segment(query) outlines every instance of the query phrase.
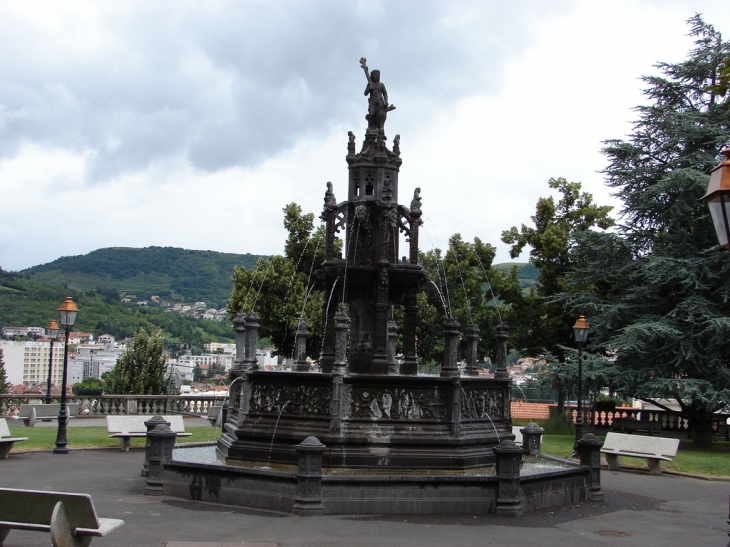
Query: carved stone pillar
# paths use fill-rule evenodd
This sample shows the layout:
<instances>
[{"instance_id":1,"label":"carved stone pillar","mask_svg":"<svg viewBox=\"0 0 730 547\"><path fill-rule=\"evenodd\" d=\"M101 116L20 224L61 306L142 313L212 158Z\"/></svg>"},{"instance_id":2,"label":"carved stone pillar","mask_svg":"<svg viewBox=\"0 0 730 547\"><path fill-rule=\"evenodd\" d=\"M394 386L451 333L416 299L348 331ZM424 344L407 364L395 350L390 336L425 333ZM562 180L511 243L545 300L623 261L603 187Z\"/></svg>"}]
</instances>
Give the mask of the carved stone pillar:
<instances>
[{"instance_id":1,"label":"carved stone pillar","mask_svg":"<svg viewBox=\"0 0 730 547\"><path fill-rule=\"evenodd\" d=\"M328 278L326 285L325 295L325 299L322 305L323 340L319 360L320 368L323 373L332 373L335 359L335 309L337 305L337 298L330 298L335 282Z\"/></svg>"},{"instance_id":2,"label":"carved stone pillar","mask_svg":"<svg viewBox=\"0 0 730 547\"><path fill-rule=\"evenodd\" d=\"M387 351L388 369L388 374L399 374L398 365L396 359L396 353L398 333L398 329L397 324L393 321L388 321L387 325L388 331Z\"/></svg>"},{"instance_id":3,"label":"carved stone pillar","mask_svg":"<svg viewBox=\"0 0 730 547\"><path fill-rule=\"evenodd\" d=\"M144 495L148 495L159 496L163 495L164 485L163 481L164 465L171 460L177 433L171 430L169 426L163 423L155 426L152 430L147 433L149 448L146 455L148 464L148 475L144 491Z\"/></svg>"},{"instance_id":4,"label":"carved stone pillar","mask_svg":"<svg viewBox=\"0 0 730 547\"><path fill-rule=\"evenodd\" d=\"M163 424L167 425L168 427L172 424L167 421L159 415L155 415L149 420L144 422L144 424L148 433L158 425ZM149 458L150 442L147 436L145 450L146 448L145 456L145 460L143 464L143 468L141 472L141 476L145 477L149 476Z\"/></svg>"},{"instance_id":5,"label":"carved stone pillar","mask_svg":"<svg viewBox=\"0 0 730 547\"><path fill-rule=\"evenodd\" d=\"M423 213L419 210L415 211L411 208L410 223L410 235L409 239L410 247L410 264L418 264L418 251L419 231L419 227L423 222L420 217Z\"/></svg>"},{"instance_id":6,"label":"carved stone pillar","mask_svg":"<svg viewBox=\"0 0 730 547\"><path fill-rule=\"evenodd\" d=\"M604 501L604 495L601 489L601 481L600 477L601 469L601 455L600 450L604 443L597 438L593 433L586 433L576 444L576 448L579 454L581 466L586 466L590 467L590 499L597 501Z\"/></svg>"},{"instance_id":7,"label":"carved stone pillar","mask_svg":"<svg viewBox=\"0 0 730 547\"><path fill-rule=\"evenodd\" d=\"M245 314L246 339L245 348L245 358L243 368L245 370L258 370L258 363L256 354L258 334L258 330L260 329L259 316L253 311Z\"/></svg>"},{"instance_id":8,"label":"carved stone pillar","mask_svg":"<svg viewBox=\"0 0 730 547\"><path fill-rule=\"evenodd\" d=\"M389 303L389 271L387 266L382 266L377 269L378 277L375 304L375 331L373 367L370 373L377 374L387 374L388 370L387 351Z\"/></svg>"},{"instance_id":9,"label":"carved stone pillar","mask_svg":"<svg viewBox=\"0 0 730 547\"><path fill-rule=\"evenodd\" d=\"M244 313L238 313L233 320L234 330L236 333L236 353L234 363L232 369L232 376L236 377L236 376L240 375L245 357L246 327L246 319Z\"/></svg>"},{"instance_id":10,"label":"carved stone pillar","mask_svg":"<svg viewBox=\"0 0 730 547\"><path fill-rule=\"evenodd\" d=\"M307 372L311 370L306 358L306 342L310 334L309 326L304 318L300 318L297 323L295 334L295 358L293 366L293 371L303 372Z\"/></svg>"},{"instance_id":11,"label":"carved stone pillar","mask_svg":"<svg viewBox=\"0 0 730 547\"><path fill-rule=\"evenodd\" d=\"M322 455L326 448L316 437L310 436L294 447L298 455L297 492L293 509L295 514L302 516L324 515L321 491L322 469Z\"/></svg>"},{"instance_id":12,"label":"carved stone pillar","mask_svg":"<svg viewBox=\"0 0 730 547\"><path fill-rule=\"evenodd\" d=\"M335 345L335 356L333 372L342 375L347 374L347 336L350 326L350 319L343 305L340 305L334 317Z\"/></svg>"},{"instance_id":13,"label":"carved stone pillar","mask_svg":"<svg viewBox=\"0 0 730 547\"><path fill-rule=\"evenodd\" d=\"M496 457L497 476L499 481L498 491L498 495L495 514L509 516L520 516L523 512L520 493L520 464L522 457L523 449L510 440L505 440L492 449Z\"/></svg>"},{"instance_id":14,"label":"carved stone pillar","mask_svg":"<svg viewBox=\"0 0 730 547\"><path fill-rule=\"evenodd\" d=\"M495 379L509 379L509 374L507 368L507 340L509 337L509 326L504 322L500 322L497 326L496 330L497 348L496 358L497 364L495 375Z\"/></svg>"},{"instance_id":15,"label":"carved stone pillar","mask_svg":"<svg viewBox=\"0 0 730 547\"><path fill-rule=\"evenodd\" d=\"M529 422L524 428L520 429L523 437L522 446L526 453L536 452L540 452L541 442L541 438L544 433L544 429L534 422Z\"/></svg>"},{"instance_id":16,"label":"carved stone pillar","mask_svg":"<svg viewBox=\"0 0 730 547\"><path fill-rule=\"evenodd\" d=\"M453 318L447 318L444 322L444 328L443 332L444 338L444 359L440 375L443 377L457 377L460 375L457 364L458 339L460 334L460 325L457 319Z\"/></svg>"},{"instance_id":17,"label":"carved stone pillar","mask_svg":"<svg viewBox=\"0 0 730 547\"><path fill-rule=\"evenodd\" d=\"M418 364L416 340L416 332L419 308L417 302L418 289L407 291L405 299L403 342L403 362L401 365L401 374L408 375L416 375Z\"/></svg>"},{"instance_id":18,"label":"carved stone pillar","mask_svg":"<svg viewBox=\"0 0 730 547\"><path fill-rule=\"evenodd\" d=\"M450 430L451 434L454 438L460 438L461 436L462 399L463 391L459 377L452 377L452 406Z\"/></svg>"},{"instance_id":19,"label":"carved stone pillar","mask_svg":"<svg viewBox=\"0 0 730 547\"><path fill-rule=\"evenodd\" d=\"M466 374L470 376L478 376L477 363L477 351L480 331L478 325L473 324L467 326L465 330L467 342L466 361Z\"/></svg>"}]
</instances>

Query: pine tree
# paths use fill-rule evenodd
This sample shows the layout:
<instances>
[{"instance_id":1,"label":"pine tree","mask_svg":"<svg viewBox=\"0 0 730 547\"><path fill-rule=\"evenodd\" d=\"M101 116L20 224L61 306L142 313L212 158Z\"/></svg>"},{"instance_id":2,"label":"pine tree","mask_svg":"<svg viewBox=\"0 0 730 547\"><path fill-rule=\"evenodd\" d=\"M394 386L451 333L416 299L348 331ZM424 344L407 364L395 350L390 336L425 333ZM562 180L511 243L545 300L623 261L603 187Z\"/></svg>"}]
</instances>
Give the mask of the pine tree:
<instances>
[{"instance_id":1,"label":"pine tree","mask_svg":"<svg viewBox=\"0 0 730 547\"><path fill-rule=\"evenodd\" d=\"M105 391L110 394L159 395L166 394L167 386L165 379L166 367L165 363L163 338L159 334L149 335L141 328L135 335L130 345L120 357L115 366L105 378Z\"/></svg>"},{"instance_id":2,"label":"pine tree","mask_svg":"<svg viewBox=\"0 0 730 547\"><path fill-rule=\"evenodd\" d=\"M595 349L615 355L615 361L606 364L614 386L621 394L651 402L664 398L678 400L684 417L689 417L696 446L711 445L713 413L730 405L730 254L719 251L706 207L700 200L705 191L710 170L717 163L719 151L730 142L730 111L712 88L730 51L730 42L723 41L721 34L697 15L688 20L696 46L683 63L656 65L662 75L643 78L648 104L637 107L638 118L628 139L607 141L604 153L609 160L605 181L624 203L622 223L614 233L584 232L577 237L578 267L569 277L578 293L563 294L563 301L590 318L593 329L589 340Z\"/></svg>"}]
</instances>

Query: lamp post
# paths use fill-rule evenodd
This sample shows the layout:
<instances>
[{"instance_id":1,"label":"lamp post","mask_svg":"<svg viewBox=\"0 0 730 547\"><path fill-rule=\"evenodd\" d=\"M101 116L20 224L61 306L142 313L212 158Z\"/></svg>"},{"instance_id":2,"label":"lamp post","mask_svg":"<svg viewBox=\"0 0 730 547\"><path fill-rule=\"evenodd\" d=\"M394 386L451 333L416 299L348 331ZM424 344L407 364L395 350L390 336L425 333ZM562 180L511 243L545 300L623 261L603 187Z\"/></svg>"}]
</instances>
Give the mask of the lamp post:
<instances>
[{"instance_id":1,"label":"lamp post","mask_svg":"<svg viewBox=\"0 0 730 547\"><path fill-rule=\"evenodd\" d=\"M68 450L66 447L67 443L66 426L67 428L68 415L66 401L66 385L68 358L68 348L69 334L71 329L74 325L78 311L77 305L70 296L63 301L58 309L60 317L60 322L65 332L64 354L60 409L58 419L58 429L57 436L53 453L58 454L67 454Z\"/></svg>"},{"instance_id":2,"label":"lamp post","mask_svg":"<svg viewBox=\"0 0 730 547\"><path fill-rule=\"evenodd\" d=\"M48 371L48 376L46 400L46 404L51 404L51 394L52 376L53 354L53 345L56 338L60 329L58 325L55 320L54 320L49 323L47 327L48 335L50 339L50 347Z\"/></svg>"},{"instance_id":3,"label":"lamp post","mask_svg":"<svg viewBox=\"0 0 730 547\"><path fill-rule=\"evenodd\" d=\"M720 248L726 248L730 247L730 148L726 148L721 152L726 158L712 170L706 194L702 199L707 203L718 240Z\"/></svg>"},{"instance_id":4,"label":"lamp post","mask_svg":"<svg viewBox=\"0 0 730 547\"><path fill-rule=\"evenodd\" d=\"M573 327L575 340L578 346L578 390L577 405L576 428L576 442L582 438L583 426L582 393L582 347L587 339L590 326L584 315L580 316Z\"/></svg>"}]
</instances>

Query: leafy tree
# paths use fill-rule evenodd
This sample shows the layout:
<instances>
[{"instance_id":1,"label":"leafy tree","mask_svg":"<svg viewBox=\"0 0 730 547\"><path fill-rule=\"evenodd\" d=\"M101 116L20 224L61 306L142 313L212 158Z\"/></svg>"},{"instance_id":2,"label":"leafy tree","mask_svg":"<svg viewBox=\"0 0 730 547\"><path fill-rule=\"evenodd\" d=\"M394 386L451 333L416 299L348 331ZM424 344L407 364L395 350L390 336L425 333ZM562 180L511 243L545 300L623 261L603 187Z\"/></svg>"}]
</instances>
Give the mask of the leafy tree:
<instances>
[{"instance_id":1,"label":"leafy tree","mask_svg":"<svg viewBox=\"0 0 730 547\"><path fill-rule=\"evenodd\" d=\"M661 398L678 400L683 416L690 418L695 446L710 446L712 413L730 405L730 254L717 251L715 236L706 208L700 200L705 191L709 172L730 135L730 110L720 103L720 97L712 88L730 51L730 42L723 41L721 34L697 15L688 20L696 45L685 61L673 64L659 63L660 76L645 77L647 104L636 108L638 118L627 140L608 140L603 151L609 161L605 180L624 204L622 223L614 233L587 232L577 235L578 251L577 267L569 275L573 291L563 295L562 301L590 318L593 328L590 340L594 350L616 352L616 363L610 364L614 388L621 393L655 403Z\"/></svg>"},{"instance_id":2,"label":"leafy tree","mask_svg":"<svg viewBox=\"0 0 730 547\"><path fill-rule=\"evenodd\" d=\"M6 372L4 366L3 351L0 347L0 394L4 394L8 393L9 384L8 384Z\"/></svg>"},{"instance_id":3,"label":"leafy tree","mask_svg":"<svg viewBox=\"0 0 730 547\"><path fill-rule=\"evenodd\" d=\"M552 298L566 290L565 277L575 266L576 257L574 237L577 233L585 232L597 227L605 230L615 223L609 216L612 207L595 205L591 193L581 192L581 183L569 182L562 177L548 181L549 187L557 190L562 195L556 204L553 197L539 198L533 218L534 227L522 225L520 229L514 227L502 233L502 241L512 246L509 253L512 258L518 257L526 246L530 246L530 261L539 271L535 287L527 294L512 294L509 302L519 320L512 342L526 354L537 355L546 350L564 360L564 345L570 342L575 316Z\"/></svg>"},{"instance_id":4,"label":"leafy tree","mask_svg":"<svg viewBox=\"0 0 730 547\"><path fill-rule=\"evenodd\" d=\"M106 377L106 393L115 394L161 395L166 393L167 385L165 378L166 369L163 338L158 334L148 335L144 329L140 329L135 335L130 345L120 357L115 366Z\"/></svg>"},{"instance_id":5,"label":"leafy tree","mask_svg":"<svg viewBox=\"0 0 730 547\"><path fill-rule=\"evenodd\" d=\"M321 322L321 307L324 297L323 292L319 289L317 277L314 272L323 261L325 252L324 231L322 227L314 228L314 214L303 214L300 205L292 203L284 207L284 225L289 234L285 244L285 256L278 255L260 259L255 270L237 266L233 275L233 288L228 309L229 317L232 321L236 314L245 311L254 311L259 314L261 327L259 334L261 338L268 337L276 349L273 354L290 357L293 351L295 325L299 317L304 317L309 324L312 335L307 341L308 355L318 357L322 341Z\"/></svg>"},{"instance_id":6,"label":"leafy tree","mask_svg":"<svg viewBox=\"0 0 730 547\"><path fill-rule=\"evenodd\" d=\"M439 248L420 254L420 262L433 283L427 283L419 297L419 322L417 330L419 359L426 365L430 362L442 363L443 357L443 321L447 316L457 318L463 330L467 325L476 324L480 330L478 353L481 359L491 355L496 347L496 325L503 319L511 324L512 316L509 308L498 303L497 298L503 298L511 292L521 293L516 269L505 272L491 267L496 252L493 246L475 237L473 243L463 241L460 234L455 234L449 238L449 246L444 256ZM466 339L462 338L462 356L466 346Z\"/></svg>"}]
</instances>

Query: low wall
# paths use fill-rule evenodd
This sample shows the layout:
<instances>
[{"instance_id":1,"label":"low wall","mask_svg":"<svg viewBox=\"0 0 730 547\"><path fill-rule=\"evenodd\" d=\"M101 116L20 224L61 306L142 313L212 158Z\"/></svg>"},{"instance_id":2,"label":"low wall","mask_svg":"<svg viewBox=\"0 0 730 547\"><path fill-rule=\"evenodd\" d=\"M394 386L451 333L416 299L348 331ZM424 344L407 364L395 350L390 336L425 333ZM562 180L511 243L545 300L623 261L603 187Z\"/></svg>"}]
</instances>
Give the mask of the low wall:
<instances>
[{"instance_id":1,"label":"low wall","mask_svg":"<svg viewBox=\"0 0 730 547\"><path fill-rule=\"evenodd\" d=\"M546 420L550 417L550 405L546 404L515 401L511 401L510 407L511 411L511 416L514 418L520 418Z\"/></svg>"}]
</instances>

